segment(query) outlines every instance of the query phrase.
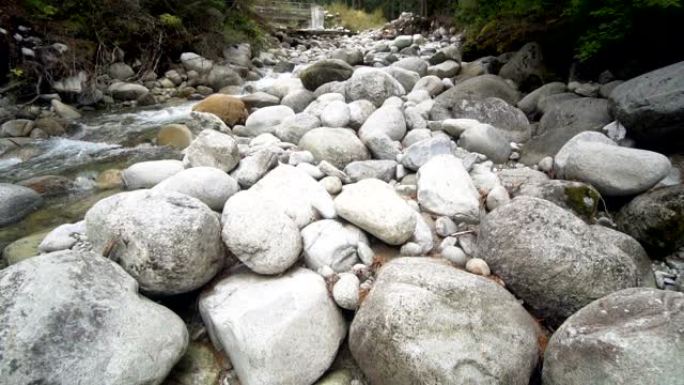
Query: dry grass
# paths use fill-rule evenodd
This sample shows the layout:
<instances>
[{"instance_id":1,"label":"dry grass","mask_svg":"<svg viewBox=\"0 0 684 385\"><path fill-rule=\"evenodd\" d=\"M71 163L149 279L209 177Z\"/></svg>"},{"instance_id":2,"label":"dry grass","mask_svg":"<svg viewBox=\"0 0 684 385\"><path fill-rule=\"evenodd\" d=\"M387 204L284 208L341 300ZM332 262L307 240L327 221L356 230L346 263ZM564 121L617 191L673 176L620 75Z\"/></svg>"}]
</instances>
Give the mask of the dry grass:
<instances>
[{"instance_id":1,"label":"dry grass","mask_svg":"<svg viewBox=\"0 0 684 385\"><path fill-rule=\"evenodd\" d=\"M368 13L362 10L353 9L343 3L334 3L326 7L328 11L333 14L339 14L342 26L352 31L361 31L380 27L387 22L384 17L381 9L377 9L371 13Z\"/></svg>"}]
</instances>

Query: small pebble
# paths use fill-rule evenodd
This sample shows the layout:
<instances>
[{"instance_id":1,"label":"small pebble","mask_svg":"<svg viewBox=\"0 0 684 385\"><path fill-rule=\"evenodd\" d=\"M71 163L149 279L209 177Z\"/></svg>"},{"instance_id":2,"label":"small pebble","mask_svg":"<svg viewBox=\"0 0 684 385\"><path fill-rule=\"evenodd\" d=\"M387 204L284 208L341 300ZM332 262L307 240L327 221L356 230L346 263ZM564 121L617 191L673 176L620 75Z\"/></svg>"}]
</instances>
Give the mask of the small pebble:
<instances>
[{"instance_id":1,"label":"small pebble","mask_svg":"<svg viewBox=\"0 0 684 385\"><path fill-rule=\"evenodd\" d=\"M485 276L489 276L491 273L490 268L484 260L478 258L474 258L469 260L466 264L466 270L471 273L478 275Z\"/></svg>"},{"instance_id":2,"label":"small pebble","mask_svg":"<svg viewBox=\"0 0 684 385\"><path fill-rule=\"evenodd\" d=\"M341 273L338 280L333 287L333 297L338 306L348 310L355 310L358 306L359 298L360 282L358 277L351 273Z\"/></svg>"},{"instance_id":3,"label":"small pebble","mask_svg":"<svg viewBox=\"0 0 684 385\"><path fill-rule=\"evenodd\" d=\"M342 184L341 180L337 177L331 176L327 176L321 179L319 183L324 187L329 194L335 195L341 192L342 188Z\"/></svg>"},{"instance_id":4,"label":"small pebble","mask_svg":"<svg viewBox=\"0 0 684 385\"><path fill-rule=\"evenodd\" d=\"M463 250L455 246L448 246L442 249L441 256L455 265L459 267L464 267L466 264L467 258Z\"/></svg>"},{"instance_id":5,"label":"small pebble","mask_svg":"<svg viewBox=\"0 0 684 385\"><path fill-rule=\"evenodd\" d=\"M371 265L373 262L373 258L374 260L375 253L370 247L370 246L365 243L359 243L357 246L357 253L359 257L360 260L366 265Z\"/></svg>"}]
</instances>

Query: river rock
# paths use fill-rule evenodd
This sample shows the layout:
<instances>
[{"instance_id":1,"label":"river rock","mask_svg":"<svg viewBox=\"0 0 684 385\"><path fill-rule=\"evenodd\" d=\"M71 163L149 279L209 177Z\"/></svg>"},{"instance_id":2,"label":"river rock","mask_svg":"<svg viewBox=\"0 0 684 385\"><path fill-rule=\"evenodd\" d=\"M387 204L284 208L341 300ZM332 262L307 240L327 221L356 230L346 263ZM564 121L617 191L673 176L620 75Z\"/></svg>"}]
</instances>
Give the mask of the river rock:
<instances>
[{"instance_id":1,"label":"river rock","mask_svg":"<svg viewBox=\"0 0 684 385\"><path fill-rule=\"evenodd\" d=\"M607 145L613 145L617 144L600 132L592 131L585 131L576 135L569 140L562 146L553 159L553 171L558 178L567 178L565 174L565 169L568 161L584 143L603 143Z\"/></svg>"},{"instance_id":2,"label":"river rock","mask_svg":"<svg viewBox=\"0 0 684 385\"><path fill-rule=\"evenodd\" d=\"M684 185L678 185L655 189L638 196L620 210L616 218L616 222L619 229L635 238L649 251L660 256L676 250L684 246Z\"/></svg>"},{"instance_id":3,"label":"river rock","mask_svg":"<svg viewBox=\"0 0 684 385\"><path fill-rule=\"evenodd\" d=\"M187 195L198 199L215 211L221 211L225 203L229 197L236 193L239 189L238 183L229 175L217 168L211 167L194 167L180 172L156 185L152 190L164 192L173 191Z\"/></svg>"},{"instance_id":4,"label":"river rock","mask_svg":"<svg viewBox=\"0 0 684 385\"><path fill-rule=\"evenodd\" d=\"M571 211L576 215L586 220L591 220L598 211L599 205L602 199L601 195L595 188L588 184L582 182L553 179L555 180L537 181L533 181L521 184L512 190L512 195L515 196L523 195L547 200L564 209Z\"/></svg>"},{"instance_id":5,"label":"river rock","mask_svg":"<svg viewBox=\"0 0 684 385\"><path fill-rule=\"evenodd\" d=\"M425 90L429 92L430 96L436 96L440 94L444 89L444 85L441 79L436 76L432 75L427 76L423 77L419 80L415 84L412 91Z\"/></svg>"},{"instance_id":6,"label":"river rock","mask_svg":"<svg viewBox=\"0 0 684 385\"><path fill-rule=\"evenodd\" d=\"M543 80L546 72L543 60L542 49L538 43L533 42L526 44L512 56L510 60L502 66L499 75L504 78L513 80L522 89L532 89L543 84Z\"/></svg>"},{"instance_id":7,"label":"river rock","mask_svg":"<svg viewBox=\"0 0 684 385\"><path fill-rule=\"evenodd\" d=\"M624 288L653 285L653 276L647 256L635 240L628 236L599 225L588 225L579 218L548 201L530 197L518 197L486 215L480 227L476 256L486 261L494 274L502 278L513 293L526 302L536 315L546 320L549 324L558 325L566 318L595 299Z\"/></svg>"},{"instance_id":8,"label":"river rock","mask_svg":"<svg viewBox=\"0 0 684 385\"><path fill-rule=\"evenodd\" d=\"M485 99L494 97L502 100L511 105L515 105L518 101L520 97L518 92L514 89L503 79L494 75L482 75L462 81L449 90L442 93L435 100L435 104L430 114L432 120L442 120L456 117L461 118L464 116L454 116L453 113L454 108L458 108L464 99Z\"/></svg>"},{"instance_id":9,"label":"river rock","mask_svg":"<svg viewBox=\"0 0 684 385\"><path fill-rule=\"evenodd\" d=\"M358 277L353 273L341 273L338 280L334 285L332 292L333 297L338 306L344 309L351 310L356 310L359 304L360 292L360 282Z\"/></svg>"},{"instance_id":10,"label":"river rock","mask_svg":"<svg viewBox=\"0 0 684 385\"><path fill-rule=\"evenodd\" d=\"M343 61L353 66L363 64L363 52L358 48L340 48L333 51L330 55L332 59L344 60Z\"/></svg>"},{"instance_id":11,"label":"river rock","mask_svg":"<svg viewBox=\"0 0 684 385\"><path fill-rule=\"evenodd\" d=\"M328 127L338 128L343 127L347 127L350 119L350 112L349 108L345 102L341 101L333 101L326 106L323 110L321 114L321 121L323 126Z\"/></svg>"},{"instance_id":12,"label":"river rock","mask_svg":"<svg viewBox=\"0 0 684 385\"><path fill-rule=\"evenodd\" d=\"M281 101L278 97L267 93L262 91L258 91L250 94L241 96L240 99L245 105L248 108L260 108L272 106L279 105Z\"/></svg>"},{"instance_id":13,"label":"river rock","mask_svg":"<svg viewBox=\"0 0 684 385\"><path fill-rule=\"evenodd\" d=\"M435 136L412 144L405 150L403 155L401 158L401 164L407 168L416 171L435 156L440 155L452 154L456 146L454 142L447 137L443 136Z\"/></svg>"},{"instance_id":14,"label":"river rock","mask_svg":"<svg viewBox=\"0 0 684 385\"><path fill-rule=\"evenodd\" d=\"M5 226L19 221L38 208L44 201L37 192L29 188L17 185L6 183L0 183L0 226Z\"/></svg>"},{"instance_id":15,"label":"river rock","mask_svg":"<svg viewBox=\"0 0 684 385\"><path fill-rule=\"evenodd\" d=\"M415 84L420 78L418 74L412 71L399 67L394 67L386 67L384 70L398 81L402 86L406 90L411 90Z\"/></svg>"},{"instance_id":16,"label":"river rock","mask_svg":"<svg viewBox=\"0 0 684 385\"><path fill-rule=\"evenodd\" d=\"M357 248L360 243L368 244L368 240L362 231L350 224L344 224L338 221L328 219L314 222L302 229L301 234L303 242L303 253L306 264L312 271L317 271L324 266L327 266L336 272L345 272L350 271L355 264L359 263Z\"/></svg>"},{"instance_id":17,"label":"river rock","mask_svg":"<svg viewBox=\"0 0 684 385\"><path fill-rule=\"evenodd\" d=\"M109 94L111 94L113 98L120 100L136 100L144 96L150 92L145 86L135 83L117 82L110 85L108 89Z\"/></svg>"},{"instance_id":18,"label":"river rock","mask_svg":"<svg viewBox=\"0 0 684 385\"><path fill-rule=\"evenodd\" d=\"M428 64L425 60L417 57L407 57L397 61L392 64L392 67L396 67L400 68L417 73L421 77L427 76Z\"/></svg>"},{"instance_id":19,"label":"river rock","mask_svg":"<svg viewBox=\"0 0 684 385\"><path fill-rule=\"evenodd\" d=\"M625 196L634 195L645 191L654 186L669 174L671 167L670 161L663 155L649 151L622 147L615 145L593 142L582 142L567 159L564 168L564 174L567 179L583 181L592 185L602 194L608 196Z\"/></svg>"},{"instance_id":20,"label":"river rock","mask_svg":"<svg viewBox=\"0 0 684 385\"><path fill-rule=\"evenodd\" d=\"M366 100L358 100L348 104L350 115L349 128L357 129L361 127L372 113L377 109L370 101Z\"/></svg>"},{"instance_id":21,"label":"river rock","mask_svg":"<svg viewBox=\"0 0 684 385\"><path fill-rule=\"evenodd\" d=\"M551 95L565 92L567 88L565 83L559 82L551 82L553 83L548 83L536 89L528 94L517 103L517 107L529 116L535 115L538 111L538 103L541 98Z\"/></svg>"},{"instance_id":22,"label":"river rock","mask_svg":"<svg viewBox=\"0 0 684 385\"><path fill-rule=\"evenodd\" d=\"M185 155L183 162L187 164L191 167L213 167L228 172L235 168L240 161L240 157L237 144L235 140L232 136L212 130L203 130L185 151Z\"/></svg>"},{"instance_id":23,"label":"river rock","mask_svg":"<svg viewBox=\"0 0 684 385\"><path fill-rule=\"evenodd\" d=\"M355 183L344 186L343 191L335 199L335 207L339 216L367 231L384 242L393 245L400 245L407 241L412 235L416 226L416 219L411 208L394 190L391 186L377 179L365 179Z\"/></svg>"},{"instance_id":24,"label":"river rock","mask_svg":"<svg viewBox=\"0 0 684 385\"><path fill-rule=\"evenodd\" d=\"M490 280L454 268L441 261L429 258L400 258L387 263L380 271L373 288L360 307L351 325L349 343L353 356L372 384L383 385L403 385L424 384L430 381L441 384L496 384L527 385L539 358L538 338L541 334L534 320L510 293Z\"/></svg>"},{"instance_id":25,"label":"river rock","mask_svg":"<svg viewBox=\"0 0 684 385\"><path fill-rule=\"evenodd\" d=\"M278 164L278 153L270 150L271 149L263 149L243 158L231 174L242 188L248 188L256 183L268 172Z\"/></svg>"},{"instance_id":26,"label":"river rock","mask_svg":"<svg viewBox=\"0 0 684 385\"><path fill-rule=\"evenodd\" d=\"M0 128L0 136L5 137L19 137L28 136L31 131L35 126L33 121L25 119L17 119L4 122Z\"/></svg>"},{"instance_id":27,"label":"river rock","mask_svg":"<svg viewBox=\"0 0 684 385\"><path fill-rule=\"evenodd\" d=\"M176 160L157 160L155 161L148 161L136 163L132 165L123 171L122 176L123 181L126 188L132 190L150 188L162 181L178 173L184 169L183 162Z\"/></svg>"},{"instance_id":28,"label":"river rock","mask_svg":"<svg viewBox=\"0 0 684 385\"><path fill-rule=\"evenodd\" d=\"M51 252L71 249L77 242L80 236L85 235L86 231L85 222L83 221L71 224L71 223L64 224L57 227L48 233L40 242L37 249L41 254Z\"/></svg>"},{"instance_id":29,"label":"river rock","mask_svg":"<svg viewBox=\"0 0 684 385\"><path fill-rule=\"evenodd\" d=\"M212 61L192 52L186 52L181 54L180 59L183 66L189 71L195 71L200 74L209 72L213 66L213 62Z\"/></svg>"},{"instance_id":30,"label":"river rock","mask_svg":"<svg viewBox=\"0 0 684 385\"><path fill-rule=\"evenodd\" d=\"M442 215L478 223L480 213L479 194L472 181L461 160L452 155L439 155L432 158L418 170L418 201L422 208L436 215Z\"/></svg>"},{"instance_id":31,"label":"river rock","mask_svg":"<svg viewBox=\"0 0 684 385\"><path fill-rule=\"evenodd\" d=\"M466 130L461 134L458 142L459 146L471 152L475 152L483 154L496 163L504 163L508 160L511 153L510 142L497 130L492 126L488 124L481 124Z\"/></svg>"},{"instance_id":32,"label":"river rock","mask_svg":"<svg viewBox=\"0 0 684 385\"><path fill-rule=\"evenodd\" d=\"M218 91L227 86L240 85L244 82L243 81L239 74L232 69L229 65L214 65L209 72L207 79L207 83L214 91Z\"/></svg>"},{"instance_id":33,"label":"river rock","mask_svg":"<svg viewBox=\"0 0 684 385\"><path fill-rule=\"evenodd\" d=\"M347 62L337 59L324 59L326 60L321 60L309 66L302 71L299 76L305 88L311 91L315 91L319 87L324 84L335 81L343 81L349 79L355 70Z\"/></svg>"},{"instance_id":34,"label":"river rock","mask_svg":"<svg viewBox=\"0 0 684 385\"><path fill-rule=\"evenodd\" d=\"M211 113L217 116L229 126L233 126L237 124L244 124L249 114L243 101L233 96L221 94L213 94L193 106L193 111Z\"/></svg>"},{"instance_id":35,"label":"river rock","mask_svg":"<svg viewBox=\"0 0 684 385\"><path fill-rule=\"evenodd\" d=\"M373 178L388 182L395 177L397 162L392 160L365 160L361 161L355 161L350 163L345 166L344 171L351 179L353 182L357 182L363 179Z\"/></svg>"},{"instance_id":36,"label":"river rock","mask_svg":"<svg viewBox=\"0 0 684 385\"><path fill-rule=\"evenodd\" d=\"M684 322L684 312L682 305L684 294L668 291L642 288L620 290L591 303L570 317L554 334L550 340L544 356L543 383L549 385L570 385L586 383L598 383L608 385L646 385L677 384L684 376L684 369L679 358L684 354L681 326Z\"/></svg>"},{"instance_id":37,"label":"river rock","mask_svg":"<svg viewBox=\"0 0 684 385\"><path fill-rule=\"evenodd\" d=\"M291 143L298 143L302 136L307 132L314 128L321 127L321 122L319 118L307 112L302 112L284 119L276 128L274 134L283 141Z\"/></svg>"},{"instance_id":38,"label":"river rock","mask_svg":"<svg viewBox=\"0 0 684 385\"><path fill-rule=\"evenodd\" d=\"M193 137L192 133L187 126L180 124L167 124L161 128L157 134L157 144L161 146L169 146L178 150L182 150L189 146L192 141Z\"/></svg>"},{"instance_id":39,"label":"river rock","mask_svg":"<svg viewBox=\"0 0 684 385\"><path fill-rule=\"evenodd\" d=\"M359 130L359 136L363 139L365 137L386 136L395 141L401 140L406 133L406 123L404 115L400 108L389 106L384 106L374 111L366 120Z\"/></svg>"},{"instance_id":40,"label":"river rock","mask_svg":"<svg viewBox=\"0 0 684 385\"><path fill-rule=\"evenodd\" d=\"M299 113L305 110L305 109L315 98L312 92L305 89L299 89L293 91L289 93L284 97L280 103L285 106L292 108L295 113Z\"/></svg>"},{"instance_id":41,"label":"river rock","mask_svg":"<svg viewBox=\"0 0 684 385\"><path fill-rule=\"evenodd\" d=\"M287 165L280 165L270 172L251 188L250 192L258 193L262 201L269 201L279 207L301 228L322 217L330 219L335 217L335 208L332 198L319 183L303 170Z\"/></svg>"},{"instance_id":42,"label":"river rock","mask_svg":"<svg viewBox=\"0 0 684 385\"><path fill-rule=\"evenodd\" d=\"M406 92L401 84L389 74L381 70L368 68L362 68L355 71L346 84L346 96L351 101L366 99L373 103L376 107L380 107L386 99L392 96L403 96Z\"/></svg>"},{"instance_id":43,"label":"river rock","mask_svg":"<svg viewBox=\"0 0 684 385\"><path fill-rule=\"evenodd\" d=\"M316 128L306 133L299 142L298 147L304 150L310 151L318 163L324 159L339 168L343 168L348 164L353 161L369 159L369 154L367 149L357 136L353 130L344 128L329 128Z\"/></svg>"},{"instance_id":44,"label":"river rock","mask_svg":"<svg viewBox=\"0 0 684 385\"><path fill-rule=\"evenodd\" d=\"M220 225L218 216L199 200L180 193L141 190L117 194L99 201L85 215L87 234L94 250L119 263L139 283L142 290L152 295L172 295L194 290L204 285L223 267L225 256L220 237Z\"/></svg>"},{"instance_id":45,"label":"river rock","mask_svg":"<svg viewBox=\"0 0 684 385\"><path fill-rule=\"evenodd\" d=\"M243 271L231 275L219 281L200 296L199 309L210 336L215 345L227 353L242 385L266 385L271 384L294 385L311 385L329 368L346 333L345 321L329 294L324 279L316 273L304 268L295 268L280 276L266 277Z\"/></svg>"},{"instance_id":46,"label":"river rock","mask_svg":"<svg viewBox=\"0 0 684 385\"><path fill-rule=\"evenodd\" d=\"M289 216L277 206L267 201L261 201L259 195L246 190L235 195L228 200L223 210L222 221L223 226L222 237L229 251L244 264L253 271L260 274L279 274L286 270L296 262L302 249L302 242L297 225Z\"/></svg>"},{"instance_id":47,"label":"river rock","mask_svg":"<svg viewBox=\"0 0 684 385\"><path fill-rule=\"evenodd\" d=\"M610 95L612 110L619 122L626 127L630 135L635 139L648 145L654 145L663 147L680 148L684 143L684 132L681 125L684 120L684 62L679 62L639 76L617 86Z\"/></svg>"},{"instance_id":48,"label":"river rock","mask_svg":"<svg viewBox=\"0 0 684 385\"><path fill-rule=\"evenodd\" d=\"M459 72L461 68L459 63L450 59L439 64L435 65L429 67L427 73L429 75L435 76L441 79L455 77Z\"/></svg>"},{"instance_id":49,"label":"river rock","mask_svg":"<svg viewBox=\"0 0 684 385\"><path fill-rule=\"evenodd\" d=\"M81 118L81 113L75 108L63 103L56 99L51 100L51 105L54 110L61 118L69 120L73 120Z\"/></svg>"},{"instance_id":50,"label":"river rock","mask_svg":"<svg viewBox=\"0 0 684 385\"><path fill-rule=\"evenodd\" d=\"M117 63L112 63L109 67L108 73L111 78L123 81L134 76L136 74L131 67L125 63L121 62L115 62Z\"/></svg>"},{"instance_id":51,"label":"river rock","mask_svg":"<svg viewBox=\"0 0 684 385\"><path fill-rule=\"evenodd\" d=\"M49 383L59 384L74 383L112 385L119 384L143 385L160 384L184 352L188 342L188 333L182 320L171 311L139 295L136 282L117 264L93 253L63 251L35 257L0 271L0 306L3 316L0 320L0 350L3 358L0 362L0 370L3 374L3 382L10 384Z\"/></svg>"},{"instance_id":52,"label":"river rock","mask_svg":"<svg viewBox=\"0 0 684 385\"><path fill-rule=\"evenodd\" d=\"M264 133L269 133L273 134L276 130L277 126L281 124L286 119L295 116L295 112L289 107L280 105L281 106L264 107L251 114L247 119L245 125L245 135L254 137Z\"/></svg>"}]
</instances>

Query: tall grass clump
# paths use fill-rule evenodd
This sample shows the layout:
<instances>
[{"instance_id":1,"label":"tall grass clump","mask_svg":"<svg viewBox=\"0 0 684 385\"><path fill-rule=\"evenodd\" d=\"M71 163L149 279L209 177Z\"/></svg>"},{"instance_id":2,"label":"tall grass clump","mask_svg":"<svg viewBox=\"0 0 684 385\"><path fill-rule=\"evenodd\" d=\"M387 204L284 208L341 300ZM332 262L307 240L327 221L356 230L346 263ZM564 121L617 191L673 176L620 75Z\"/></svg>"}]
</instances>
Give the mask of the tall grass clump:
<instances>
[{"instance_id":1,"label":"tall grass clump","mask_svg":"<svg viewBox=\"0 0 684 385\"><path fill-rule=\"evenodd\" d=\"M387 22L383 15L382 9L378 8L371 12L367 12L363 10L359 10L351 8L342 2L336 2L326 7L329 12L333 14L339 14L341 27L342 26L352 31L361 31L380 27Z\"/></svg>"}]
</instances>

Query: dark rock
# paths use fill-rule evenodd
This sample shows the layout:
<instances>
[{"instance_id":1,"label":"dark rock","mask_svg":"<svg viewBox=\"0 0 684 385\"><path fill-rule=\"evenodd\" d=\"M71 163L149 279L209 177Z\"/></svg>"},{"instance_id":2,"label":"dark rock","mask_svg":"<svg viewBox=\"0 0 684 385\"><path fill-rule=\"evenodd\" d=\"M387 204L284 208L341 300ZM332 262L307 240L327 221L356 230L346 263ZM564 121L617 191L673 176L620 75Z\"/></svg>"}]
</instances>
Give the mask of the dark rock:
<instances>
[{"instance_id":1,"label":"dark rock","mask_svg":"<svg viewBox=\"0 0 684 385\"><path fill-rule=\"evenodd\" d=\"M334 81L343 81L349 79L355 70L347 63L341 60L333 59L327 59L316 62L305 69L299 75L305 88L311 91L315 91L319 87L324 84Z\"/></svg>"}]
</instances>

